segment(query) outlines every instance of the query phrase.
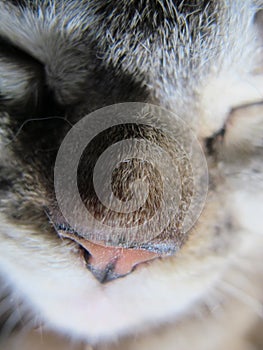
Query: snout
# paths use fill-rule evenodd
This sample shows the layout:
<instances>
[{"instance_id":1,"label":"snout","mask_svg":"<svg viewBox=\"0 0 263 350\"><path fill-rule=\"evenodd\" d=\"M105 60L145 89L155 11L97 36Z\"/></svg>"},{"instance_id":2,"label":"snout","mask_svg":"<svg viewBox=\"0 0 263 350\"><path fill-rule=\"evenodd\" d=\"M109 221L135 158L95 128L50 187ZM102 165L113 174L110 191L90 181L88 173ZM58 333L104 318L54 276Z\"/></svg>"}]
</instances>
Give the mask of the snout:
<instances>
[{"instance_id":1,"label":"snout","mask_svg":"<svg viewBox=\"0 0 263 350\"><path fill-rule=\"evenodd\" d=\"M140 264L159 258L175 254L186 241L188 233L201 211L206 193L202 186L206 187L206 163L200 147L188 128L180 119L166 111L151 105L126 103L126 108L122 105L106 107L89 115L74 126L63 141L58 153L55 169L55 182L57 207L52 209L51 216L59 235L73 240L81 246L87 267L100 282L107 282L130 273Z\"/></svg>"}]
</instances>

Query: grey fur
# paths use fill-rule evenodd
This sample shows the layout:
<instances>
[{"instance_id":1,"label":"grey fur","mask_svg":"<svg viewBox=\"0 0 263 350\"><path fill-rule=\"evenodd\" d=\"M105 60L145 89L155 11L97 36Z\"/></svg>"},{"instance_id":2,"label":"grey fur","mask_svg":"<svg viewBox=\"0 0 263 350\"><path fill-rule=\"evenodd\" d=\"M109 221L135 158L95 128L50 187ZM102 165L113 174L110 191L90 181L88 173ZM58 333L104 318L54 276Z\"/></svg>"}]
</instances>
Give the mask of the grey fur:
<instances>
[{"instance_id":1,"label":"grey fur","mask_svg":"<svg viewBox=\"0 0 263 350\"><path fill-rule=\"evenodd\" d=\"M258 307L263 295L258 292L263 279L260 263L261 225L248 226L245 216L236 212L238 205L255 198L255 213L262 211L259 198L262 193L262 79L262 23L259 12L263 7L263 1L218 0L187 1L171 0L80 0L10 1L0 0L0 213L2 221L0 229L0 272L9 289L17 291L20 299L51 328L64 332L72 337L96 344L106 340L110 342L128 335L132 338L125 343L120 342L120 350L128 345L134 350L133 335L142 334L138 341L138 349L159 348L170 349L171 343L157 339L150 329L160 326L160 334L168 321L181 320L176 325L185 338L189 338L188 329L204 332L192 307L193 303L210 326L210 319L220 328L213 311L221 301L227 311L230 302L225 293L219 293L220 282L237 280L246 291L251 289ZM56 204L53 183L54 161L60 144L70 127L88 113L103 106L126 101L142 101L156 104L171 110L187 121L196 132L208 159L210 180L206 211L190 235L190 242L178 256L154 263L152 268L139 270L104 289L93 280L82 264L76 243L60 240L48 214L55 212ZM53 305L63 300L64 293L72 289L78 298L89 295L83 302L92 300L89 310L97 309L101 323L108 321L107 327L93 330L92 316L76 326L72 315L72 324L63 323L67 318L71 323L71 313L62 305L61 318L51 317ZM190 276L194 283L188 291L204 285L205 291L196 302L193 296L186 310L168 310L163 307L170 294L170 283L175 277L174 288L175 296L182 280ZM228 128L235 116L244 111L252 116L245 135L240 132L240 139L231 142L228 138ZM238 86L254 85L254 78L260 78L251 95L245 91L241 98L231 100L232 82L237 80ZM196 345L187 340L182 344L179 330L174 341L182 345L178 350L190 348L204 349L202 335L198 337ZM134 313L134 319L119 324L114 313L120 299L127 316ZM109 309L101 315L100 306L96 309L98 292L102 303L113 305L113 323ZM173 332L174 324L168 327L168 340ZM246 327L235 336L244 335L251 325ZM247 276L253 283L244 282L243 275L248 271ZM248 238L248 233L256 241L254 246ZM155 295L157 285L163 294ZM78 299L71 312L79 307ZM78 284L75 290L71 277ZM204 277L211 268L209 278ZM47 299L42 293L50 293ZM86 320L90 327L84 328ZM116 330L110 327L116 323Z\"/></svg>"}]
</instances>

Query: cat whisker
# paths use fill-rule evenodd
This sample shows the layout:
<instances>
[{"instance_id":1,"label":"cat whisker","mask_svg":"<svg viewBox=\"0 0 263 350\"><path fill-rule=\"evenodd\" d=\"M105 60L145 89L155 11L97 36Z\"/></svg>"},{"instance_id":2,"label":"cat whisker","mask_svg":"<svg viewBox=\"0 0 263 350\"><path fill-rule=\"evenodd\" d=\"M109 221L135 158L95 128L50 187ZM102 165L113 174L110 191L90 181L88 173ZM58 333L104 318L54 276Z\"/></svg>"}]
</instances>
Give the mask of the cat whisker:
<instances>
[{"instance_id":1,"label":"cat whisker","mask_svg":"<svg viewBox=\"0 0 263 350\"><path fill-rule=\"evenodd\" d=\"M15 141L23 129L25 125L31 122L38 121L44 121L58 119L58 120L62 120L69 124L70 128L71 127L74 125L68 121L67 118L63 117L53 116L51 117L33 118L28 119L24 121L16 132L13 136L10 141L4 144L4 147L6 147L8 146Z\"/></svg>"},{"instance_id":2,"label":"cat whisker","mask_svg":"<svg viewBox=\"0 0 263 350\"><path fill-rule=\"evenodd\" d=\"M228 281L222 280L218 289L220 289L225 293L237 299L253 310L260 318L263 318L263 310L262 303L253 296L239 287L233 284Z\"/></svg>"}]
</instances>

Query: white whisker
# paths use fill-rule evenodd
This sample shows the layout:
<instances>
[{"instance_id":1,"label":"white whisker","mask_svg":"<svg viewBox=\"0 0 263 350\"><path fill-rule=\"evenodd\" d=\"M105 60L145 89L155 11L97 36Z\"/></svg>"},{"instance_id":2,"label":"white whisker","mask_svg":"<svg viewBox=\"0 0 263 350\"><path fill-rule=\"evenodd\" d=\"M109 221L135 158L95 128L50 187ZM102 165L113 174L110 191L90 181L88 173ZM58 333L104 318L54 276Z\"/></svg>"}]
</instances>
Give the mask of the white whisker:
<instances>
[{"instance_id":1,"label":"white whisker","mask_svg":"<svg viewBox=\"0 0 263 350\"><path fill-rule=\"evenodd\" d=\"M219 287L218 288L225 292L229 295L237 299L249 307L261 318L263 318L263 316L262 303L254 297L252 296L242 289L227 281L223 280L222 280Z\"/></svg>"}]
</instances>

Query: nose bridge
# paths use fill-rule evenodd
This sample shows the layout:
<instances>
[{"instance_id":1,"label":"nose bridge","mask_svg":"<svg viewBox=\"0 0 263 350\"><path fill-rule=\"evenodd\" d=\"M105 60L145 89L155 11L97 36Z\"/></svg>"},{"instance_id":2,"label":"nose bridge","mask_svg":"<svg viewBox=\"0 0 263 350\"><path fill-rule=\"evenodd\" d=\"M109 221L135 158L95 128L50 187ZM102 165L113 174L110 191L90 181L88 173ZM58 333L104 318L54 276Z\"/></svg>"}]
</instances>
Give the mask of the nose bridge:
<instances>
[{"instance_id":1,"label":"nose bridge","mask_svg":"<svg viewBox=\"0 0 263 350\"><path fill-rule=\"evenodd\" d=\"M181 158L180 154L181 150L179 140L175 143L169 133L165 134L167 126L156 128L148 125L148 118L141 117L134 123L126 123L108 129L89 145L83 154L78 167L78 188L81 199L91 216L95 227L89 227L85 224L81 227L82 217L76 218L75 222L79 221L79 226L76 230L79 234L92 241L98 241L97 233L101 231L101 241L115 247L120 246L125 248L151 241L160 234L171 220L169 210L174 207L176 212L180 199L181 184L178 173L187 174L192 169L183 164L178 164ZM96 233L95 238L90 237L92 232ZM100 222L104 225L99 227ZM191 190L187 188L184 192Z\"/></svg>"},{"instance_id":2,"label":"nose bridge","mask_svg":"<svg viewBox=\"0 0 263 350\"><path fill-rule=\"evenodd\" d=\"M199 144L189 128L180 118L163 108L145 103L128 103L109 106L88 115L73 127L64 140L60 148L55 167L55 184L58 210L63 215L57 216L51 213L60 236L75 240L84 250L84 256L87 266L97 279L104 282L129 274L137 265L159 257L174 254L185 242L191 229L202 210L206 197L207 175L205 158ZM72 151L73 144L79 147ZM69 162L69 154L73 161ZM196 190L195 185L201 187Z\"/></svg>"}]
</instances>

